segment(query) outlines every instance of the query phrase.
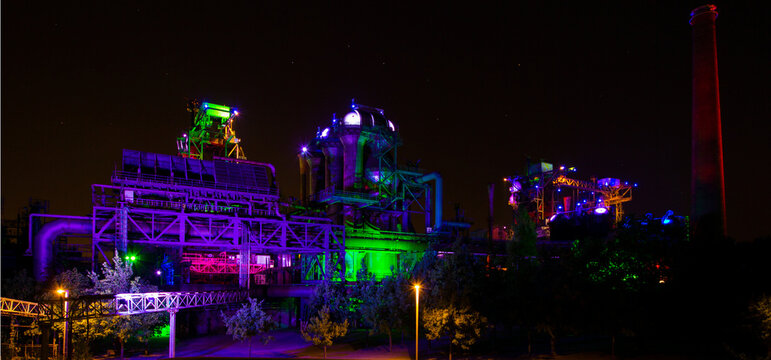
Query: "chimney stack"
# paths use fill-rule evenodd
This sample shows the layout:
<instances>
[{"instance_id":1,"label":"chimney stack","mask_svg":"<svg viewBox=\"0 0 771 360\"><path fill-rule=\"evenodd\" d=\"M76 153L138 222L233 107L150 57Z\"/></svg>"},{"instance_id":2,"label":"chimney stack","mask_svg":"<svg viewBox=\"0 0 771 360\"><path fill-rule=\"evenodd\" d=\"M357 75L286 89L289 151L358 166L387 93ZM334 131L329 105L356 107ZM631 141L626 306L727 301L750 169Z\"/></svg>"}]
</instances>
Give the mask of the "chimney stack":
<instances>
[{"instance_id":1,"label":"chimney stack","mask_svg":"<svg viewBox=\"0 0 771 360\"><path fill-rule=\"evenodd\" d=\"M692 119L692 207L691 211L695 238L714 238L726 235L725 193L721 123L718 78L715 23L718 13L715 5L702 5L691 12L690 24L693 32Z\"/></svg>"}]
</instances>

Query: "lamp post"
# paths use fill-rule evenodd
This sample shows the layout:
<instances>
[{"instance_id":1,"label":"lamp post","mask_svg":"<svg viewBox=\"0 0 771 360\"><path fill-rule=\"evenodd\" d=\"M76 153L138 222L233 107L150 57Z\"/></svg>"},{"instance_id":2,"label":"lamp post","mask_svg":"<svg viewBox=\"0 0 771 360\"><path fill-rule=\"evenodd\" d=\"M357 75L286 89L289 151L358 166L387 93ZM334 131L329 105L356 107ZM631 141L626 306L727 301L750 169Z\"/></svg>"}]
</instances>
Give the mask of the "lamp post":
<instances>
[{"instance_id":1,"label":"lamp post","mask_svg":"<svg viewBox=\"0 0 771 360\"><path fill-rule=\"evenodd\" d=\"M415 359L418 360L419 340L419 296L420 286L421 285L418 284L414 285L415 292L416 310L415 312L416 316L415 326L416 330L415 337L416 338L415 345L416 350L415 353Z\"/></svg>"},{"instance_id":2,"label":"lamp post","mask_svg":"<svg viewBox=\"0 0 771 360\"><path fill-rule=\"evenodd\" d=\"M63 304L63 313L65 321L65 327L63 333L63 343L62 341L63 358L67 360L71 359L71 330L72 326L69 317L69 301L67 300L69 296L69 291L61 288L56 291L62 298Z\"/></svg>"}]
</instances>

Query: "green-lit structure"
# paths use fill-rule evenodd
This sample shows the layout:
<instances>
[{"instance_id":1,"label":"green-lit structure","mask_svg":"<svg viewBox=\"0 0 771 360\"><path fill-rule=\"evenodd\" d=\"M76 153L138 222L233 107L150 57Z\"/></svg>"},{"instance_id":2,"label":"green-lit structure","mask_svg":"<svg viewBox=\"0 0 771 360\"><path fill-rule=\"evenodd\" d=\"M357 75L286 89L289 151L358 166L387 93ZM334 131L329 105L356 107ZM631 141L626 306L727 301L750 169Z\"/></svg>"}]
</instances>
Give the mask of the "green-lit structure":
<instances>
[{"instance_id":1,"label":"green-lit structure","mask_svg":"<svg viewBox=\"0 0 771 360\"><path fill-rule=\"evenodd\" d=\"M429 243L437 239L452 224L442 221L442 179L438 173L428 173L418 168L399 165L397 155L401 140L396 125L385 117L383 110L354 103L343 118L334 117L328 127L318 129L312 141L303 147L298 155L301 180L301 197L305 210L315 214L324 213L334 224L345 225L345 280L354 280L363 261L376 277L380 278L391 273L391 269L410 262L425 251Z\"/></svg>"},{"instance_id":2,"label":"green-lit structure","mask_svg":"<svg viewBox=\"0 0 771 360\"><path fill-rule=\"evenodd\" d=\"M187 133L177 139L177 148L180 156L204 160L209 160L214 156L238 159L246 159L242 148L233 128L234 122L239 113L235 108L206 102L201 103L197 100L193 100L188 103L187 110L191 115L191 126Z\"/></svg>"}]
</instances>

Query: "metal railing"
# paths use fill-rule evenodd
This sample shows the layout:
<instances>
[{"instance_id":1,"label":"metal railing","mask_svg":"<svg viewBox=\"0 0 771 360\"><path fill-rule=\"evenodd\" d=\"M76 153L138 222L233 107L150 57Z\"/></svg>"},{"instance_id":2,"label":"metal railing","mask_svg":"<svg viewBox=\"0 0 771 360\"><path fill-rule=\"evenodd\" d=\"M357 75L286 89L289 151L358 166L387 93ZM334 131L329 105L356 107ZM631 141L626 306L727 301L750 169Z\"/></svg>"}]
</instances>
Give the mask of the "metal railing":
<instances>
[{"instance_id":1,"label":"metal railing","mask_svg":"<svg viewBox=\"0 0 771 360\"><path fill-rule=\"evenodd\" d=\"M204 188L238 192L245 193L266 195L273 196L278 196L278 188L253 186L218 183L212 181L183 179L173 177L144 174L120 171L115 171L112 178L113 183L121 183L125 181L130 182L135 185L138 182L146 184L156 184L172 186L184 186L198 188Z\"/></svg>"},{"instance_id":2,"label":"metal railing","mask_svg":"<svg viewBox=\"0 0 771 360\"><path fill-rule=\"evenodd\" d=\"M231 291L193 292L173 292L133 293L119 294L115 295L116 307L116 315L130 315L183 309L240 302L244 300L248 297L248 290L233 290Z\"/></svg>"},{"instance_id":3,"label":"metal railing","mask_svg":"<svg viewBox=\"0 0 771 360\"><path fill-rule=\"evenodd\" d=\"M75 320L107 316L128 315L177 310L191 308L242 302L248 297L248 289L204 292L167 292L127 293L112 295L86 295L75 298L52 300L37 303L7 298L2 298L2 314L32 317L38 317L41 321L52 322L62 321L66 319ZM69 304L67 315L63 305L65 301Z\"/></svg>"},{"instance_id":4,"label":"metal railing","mask_svg":"<svg viewBox=\"0 0 771 360\"><path fill-rule=\"evenodd\" d=\"M19 300L8 298L0 298L0 313L5 314L22 316L29 317L37 317L39 314L38 303L31 302Z\"/></svg>"}]
</instances>

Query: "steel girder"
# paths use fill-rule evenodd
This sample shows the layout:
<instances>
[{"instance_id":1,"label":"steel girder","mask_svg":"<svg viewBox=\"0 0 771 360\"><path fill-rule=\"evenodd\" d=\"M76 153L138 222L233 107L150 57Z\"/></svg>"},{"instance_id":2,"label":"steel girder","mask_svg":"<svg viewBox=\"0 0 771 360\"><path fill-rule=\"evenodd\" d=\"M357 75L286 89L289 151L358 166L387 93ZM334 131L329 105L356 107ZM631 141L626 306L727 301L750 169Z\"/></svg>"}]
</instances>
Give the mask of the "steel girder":
<instances>
[{"instance_id":1,"label":"steel girder","mask_svg":"<svg viewBox=\"0 0 771 360\"><path fill-rule=\"evenodd\" d=\"M14 315L28 317L37 317L39 314L38 303L31 302L19 300L8 298L0 298L0 313L3 315Z\"/></svg>"},{"instance_id":2,"label":"steel girder","mask_svg":"<svg viewBox=\"0 0 771 360\"><path fill-rule=\"evenodd\" d=\"M344 250L344 227L327 223L294 222L279 219L263 218L243 218L217 214L197 213L184 213L160 209L128 208L126 229L119 229L121 207L102 207L94 206L93 211L93 242L100 248L105 243L113 243L120 231L128 232L128 242L135 244L142 244L169 247L190 247L213 250L236 250L248 246L251 251L271 253L313 253Z\"/></svg>"},{"instance_id":3,"label":"steel girder","mask_svg":"<svg viewBox=\"0 0 771 360\"><path fill-rule=\"evenodd\" d=\"M183 309L241 302L245 300L249 294L248 290L233 290L229 291L195 292L164 292L142 293L128 293L115 295L116 315L130 315L166 311L174 311Z\"/></svg>"}]
</instances>

